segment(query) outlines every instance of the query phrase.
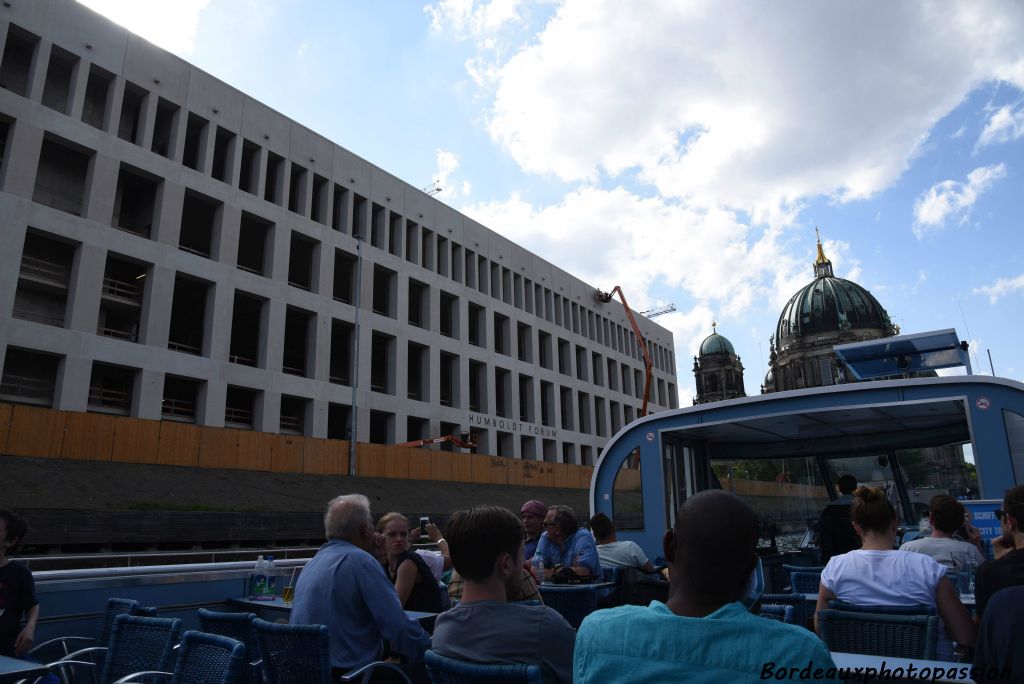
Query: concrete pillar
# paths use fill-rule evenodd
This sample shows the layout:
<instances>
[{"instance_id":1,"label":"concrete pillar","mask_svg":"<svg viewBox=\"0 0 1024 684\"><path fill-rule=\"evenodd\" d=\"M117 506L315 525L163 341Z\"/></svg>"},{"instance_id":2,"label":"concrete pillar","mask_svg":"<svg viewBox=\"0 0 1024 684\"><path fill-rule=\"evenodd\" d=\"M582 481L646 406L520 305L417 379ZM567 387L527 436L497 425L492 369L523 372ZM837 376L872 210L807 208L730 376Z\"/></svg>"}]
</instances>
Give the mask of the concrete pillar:
<instances>
[{"instance_id":1,"label":"concrete pillar","mask_svg":"<svg viewBox=\"0 0 1024 684\"><path fill-rule=\"evenodd\" d=\"M236 264L240 234L241 208L227 204L222 204L219 210L219 227L215 234L215 239L212 251L211 258L219 263Z\"/></svg>"},{"instance_id":2,"label":"concrete pillar","mask_svg":"<svg viewBox=\"0 0 1024 684\"><path fill-rule=\"evenodd\" d=\"M96 334L103 280L105 269L106 249L90 244L82 244L76 251L71 277L65 318L67 328L90 334Z\"/></svg>"},{"instance_id":3,"label":"concrete pillar","mask_svg":"<svg viewBox=\"0 0 1024 684\"><path fill-rule=\"evenodd\" d=\"M203 355L218 361L228 361L231 331L233 307L233 290L227 283L216 283L209 286L204 324L204 346Z\"/></svg>"},{"instance_id":4,"label":"concrete pillar","mask_svg":"<svg viewBox=\"0 0 1024 684\"><path fill-rule=\"evenodd\" d=\"M261 317L260 350L259 366L271 372L281 372L283 361L284 333L286 310L286 303L281 300L271 300L266 303Z\"/></svg>"},{"instance_id":5,"label":"concrete pillar","mask_svg":"<svg viewBox=\"0 0 1024 684\"><path fill-rule=\"evenodd\" d=\"M53 407L58 410L79 411L85 411L87 407L89 385L91 377L92 362L89 358L67 355L60 364L54 398Z\"/></svg>"},{"instance_id":6,"label":"concrete pillar","mask_svg":"<svg viewBox=\"0 0 1024 684\"><path fill-rule=\"evenodd\" d=\"M86 180L83 212L83 217L89 220L106 225L113 225L114 204L116 199L116 190L120 165L119 160L97 152L92 158Z\"/></svg>"},{"instance_id":7,"label":"concrete pillar","mask_svg":"<svg viewBox=\"0 0 1024 684\"><path fill-rule=\"evenodd\" d=\"M36 127L25 121L18 121L11 127L3 164L4 172L3 191L28 199L33 197L34 184L44 133L42 129Z\"/></svg>"},{"instance_id":8,"label":"concrete pillar","mask_svg":"<svg viewBox=\"0 0 1024 684\"><path fill-rule=\"evenodd\" d=\"M108 90L106 107L105 132L110 133L116 137L119 128L122 105L126 83L125 79L121 76L117 76Z\"/></svg>"},{"instance_id":9,"label":"concrete pillar","mask_svg":"<svg viewBox=\"0 0 1024 684\"><path fill-rule=\"evenodd\" d=\"M155 199L154 222L151 232L150 238L162 244L175 247L179 244L185 190L183 186L165 180L160 183Z\"/></svg>"},{"instance_id":10,"label":"concrete pillar","mask_svg":"<svg viewBox=\"0 0 1024 684\"><path fill-rule=\"evenodd\" d=\"M165 266L155 265L150 269L144 291L140 322L139 343L165 350L168 343L170 323L170 314L172 305L175 280L175 271Z\"/></svg>"},{"instance_id":11,"label":"concrete pillar","mask_svg":"<svg viewBox=\"0 0 1024 684\"><path fill-rule=\"evenodd\" d=\"M137 142L144 150L151 150L153 139L157 109L158 97L155 93L149 92L143 99L140 110L139 117L139 123L140 129L137 133Z\"/></svg>"},{"instance_id":12,"label":"concrete pillar","mask_svg":"<svg viewBox=\"0 0 1024 684\"><path fill-rule=\"evenodd\" d=\"M78 59L73 66L71 82L69 86L68 99L68 116L77 121L81 121L87 87L90 68L90 64L85 59Z\"/></svg>"},{"instance_id":13,"label":"concrete pillar","mask_svg":"<svg viewBox=\"0 0 1024 684\"><path fill-rule=\"evenodd\" d=\"M227 387L227 382L217 379L208 378L204 383L205 387L201 392L200 406L197 407L197 424L214 427L223 427L224 423Z\"/></svg>"},{"instance_id":14,"label":"concrete pillar","mask_svg":"<svg viewBox=\"0 0 1024 684\"><path fill-rule=\"evenodd\" d=\"M37 103L41 101L52 47L52 42L45 40L40 40L36 47L35 54L28 76L28 85L26 98Z\"/></svg>"}]
</instances>

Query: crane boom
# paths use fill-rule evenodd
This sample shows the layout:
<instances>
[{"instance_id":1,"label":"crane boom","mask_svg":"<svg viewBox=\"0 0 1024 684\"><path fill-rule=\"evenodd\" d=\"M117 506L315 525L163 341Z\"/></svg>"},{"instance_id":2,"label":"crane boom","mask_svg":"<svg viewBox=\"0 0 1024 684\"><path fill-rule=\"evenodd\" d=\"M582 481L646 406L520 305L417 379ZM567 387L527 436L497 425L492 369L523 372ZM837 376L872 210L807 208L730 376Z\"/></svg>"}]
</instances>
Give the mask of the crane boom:
<instances>
[{"instance_id":1,"label":"crane boom","mask_svg":"<svg viewBox=\"0 0 1024 684\"><path fill-rule=\"evenodd\" d=\"M653 373L653 361L648 350L645 340L636 321L633 313L629 306L620 286L616 285L609 293L597 289L596 296L601 303L610 303L617 292L629 321L642 354L645 367L645 381L642 407L640 413L640 417L646 416Z\"/></svg>"},{"instance_id":2,"label":"crane boom","mask_svg":"<svg viewBox=\"0 0 1024 684\"><path fill-rule=\"evenodd\" d=\"M408 447L418 447L427 446L440 443L450 442L455 446L462 449L475 449L477 446L476 437L469 433L463 433L460 435L445 435L437 437L417 440L399 444L395 446Z\"/></svg>"}]
</instances>

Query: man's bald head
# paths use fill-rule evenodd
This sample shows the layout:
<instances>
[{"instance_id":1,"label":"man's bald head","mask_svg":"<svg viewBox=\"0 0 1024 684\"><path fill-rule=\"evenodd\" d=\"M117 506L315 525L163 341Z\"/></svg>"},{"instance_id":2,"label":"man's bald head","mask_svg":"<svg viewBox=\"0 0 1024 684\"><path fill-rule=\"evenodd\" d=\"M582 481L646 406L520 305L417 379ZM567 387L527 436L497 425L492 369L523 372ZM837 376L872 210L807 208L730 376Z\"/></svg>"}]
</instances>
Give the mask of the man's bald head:
<instances>
[{"instance_id":1,"label":"man's bald head","mask_svg":"<svg viewBox=\"0 0 1024 684\"><path fill-rule=\"evenodd\" d=\"M681 585L689 592L723 604L733 602L741 597L755 562L756 547L759 537L759 520L757 514L744 501L732 494L721 490L707 490L688 498L679 509L673 534L674 540L673 554L667 556L674 566L673 581L678 574Z\"/></svg>"},{"instance_id":2,"label":"man's bald head","mask_svg":"<svg viewBox=\"0 0 1024 684\"><path fill-rule=\"evenodd\" d=\"M373 524L369 501L366 496L358 494L350 494L336 497L329 502L325 516L325 537L330 540L343 540L355 543L362 540L365 528L369 527L372 533Z\"/></svg>"}]
</instances>

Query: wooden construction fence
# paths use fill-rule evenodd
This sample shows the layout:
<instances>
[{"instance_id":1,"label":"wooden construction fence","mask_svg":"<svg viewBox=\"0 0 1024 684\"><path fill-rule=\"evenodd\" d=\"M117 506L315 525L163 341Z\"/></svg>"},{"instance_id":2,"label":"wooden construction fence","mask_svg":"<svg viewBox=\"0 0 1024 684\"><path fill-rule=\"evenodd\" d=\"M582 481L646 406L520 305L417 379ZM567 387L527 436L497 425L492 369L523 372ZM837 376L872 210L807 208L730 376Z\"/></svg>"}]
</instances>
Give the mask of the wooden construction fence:
<instances>
[{"instance_id":1,"label":"wooden construction fence","mask_svg":"<svg viewBox=\"0 0 1024 684\"><path fill-rule=\"evenodd\" d=\"M0 403L0 455L82 460L344 476L349 473L349 442L244 430L58 410ZM358 443L356 449L358 476L370 477L585 489L589 488L593 467L383 445Z\"/></svg>"}]
</instances>

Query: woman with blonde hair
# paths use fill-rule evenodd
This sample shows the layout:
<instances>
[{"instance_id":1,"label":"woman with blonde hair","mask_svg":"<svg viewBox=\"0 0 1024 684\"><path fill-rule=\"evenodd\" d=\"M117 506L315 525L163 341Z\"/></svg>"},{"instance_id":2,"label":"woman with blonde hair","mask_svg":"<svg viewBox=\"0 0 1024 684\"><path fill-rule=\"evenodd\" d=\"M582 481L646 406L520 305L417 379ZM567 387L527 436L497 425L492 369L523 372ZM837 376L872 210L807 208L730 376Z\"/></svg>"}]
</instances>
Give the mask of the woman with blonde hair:
<instances>
[{"instance_id":1,"label":"woman with blonde hair","mask_svg":"<svg viewBox=\"0 0 1024 684\"><path fill-rule=\"evenodd\" d=\"M829 601L836 599L859 606L929 606L937 611L948 635L959 644L973 647L977 630L950 580L945 577L946 568L927 555L897 551L894 547L897 535L895 511L882 488L860 487L855 491L851 511L852 525L862 541L862 548L832 557L822 572L814 624L817 631L817 611L828 608Z\"/></svg>"},{"instance_id":2,"label":"woman with blonde hair","mask_svg":"<svg viewBox=\"0 0 1024 684\"><path fill-rule=\"evenodd\" d=\"M436 613L440 613L442 609L440 588L430 568L421 556L411 550L409 540L409 520L398 512L390 512L381 517L377 524L377 531L384 536L385 568L394 585L400 601L406 610Z\"/></svg>"}]
</instances>

